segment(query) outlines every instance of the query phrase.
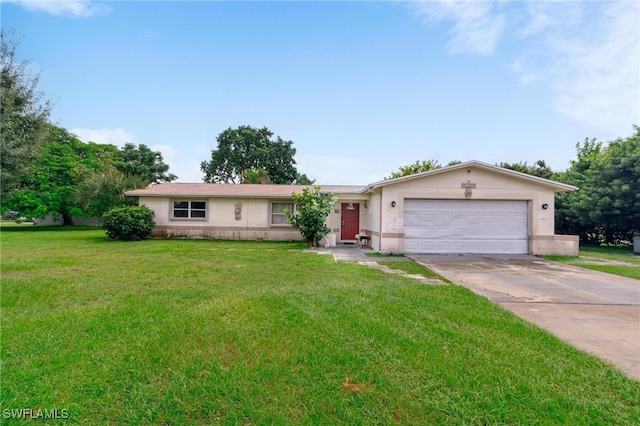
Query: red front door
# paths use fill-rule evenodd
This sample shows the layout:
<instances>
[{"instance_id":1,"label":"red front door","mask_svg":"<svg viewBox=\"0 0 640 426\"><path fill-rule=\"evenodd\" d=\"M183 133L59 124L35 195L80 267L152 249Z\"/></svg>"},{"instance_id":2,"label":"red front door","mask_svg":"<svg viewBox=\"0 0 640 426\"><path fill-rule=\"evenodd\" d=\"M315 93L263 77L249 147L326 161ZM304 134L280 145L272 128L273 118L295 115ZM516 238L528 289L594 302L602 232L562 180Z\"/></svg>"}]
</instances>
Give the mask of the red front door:
<instances>
[{"instance_id":1,"label":"red front door","mask_svg":"<svg viewBox=\"0 0 640 426\"><path fill-rule=\"evenodd\" d=\"M359 204L355 203L341 203L341 240L355 240L356 236L359 232Z\"/></svg>"}]
</instances>

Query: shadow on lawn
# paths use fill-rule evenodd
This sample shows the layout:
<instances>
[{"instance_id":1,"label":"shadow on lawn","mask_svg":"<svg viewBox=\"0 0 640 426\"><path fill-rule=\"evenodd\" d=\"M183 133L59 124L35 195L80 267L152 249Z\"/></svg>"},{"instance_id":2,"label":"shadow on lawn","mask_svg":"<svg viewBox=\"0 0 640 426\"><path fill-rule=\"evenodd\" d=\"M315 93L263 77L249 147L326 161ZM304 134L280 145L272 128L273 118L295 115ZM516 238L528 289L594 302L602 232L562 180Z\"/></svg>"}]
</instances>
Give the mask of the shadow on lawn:
<instances>
[{"instance_id":1,"label":"shadow on lawn","mask_svg":"<svg viewBox=\"0 0 640 426\"><path fill-rule=\"evenodd\" d=\"M72 226L50 225L40 225L18 224L8 224L2 223L0 226L0 232L35 232L58 231L64 232L65 231L93 230L102 230L102 228L98 226Z\"/></svg>"}]
</instances>

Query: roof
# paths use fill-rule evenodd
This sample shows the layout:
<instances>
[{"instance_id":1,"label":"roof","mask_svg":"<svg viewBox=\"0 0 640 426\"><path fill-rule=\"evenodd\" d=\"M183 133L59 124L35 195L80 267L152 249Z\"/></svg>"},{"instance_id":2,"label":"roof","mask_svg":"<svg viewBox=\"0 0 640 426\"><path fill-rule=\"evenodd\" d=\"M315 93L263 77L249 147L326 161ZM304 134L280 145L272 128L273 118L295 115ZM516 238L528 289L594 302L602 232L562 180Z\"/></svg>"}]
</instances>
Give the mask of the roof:
<instances>
[{"instance_id":1,"label":"roof","mask_svg":"<svg viewBox=\"0 0 640 426\"><path fill-rule=\"evenodd\" d=\"M403 182L471 167L483 169L552 188L556 192L567 192L577 190L577 187L489 164L477 161L470 161L454 165L402 177L381 181L368 185L287 185L265 184L225 184L197 183L167 183L152 185L143 189L132 190L124 192L126 196L182 197L188 196L195 197L220 197L233 198L237 197L250 198L290 198L293 192L300 193L304 187L311 188L315 186L320 186L322 193L332 193L336 195L361 195L378 188Z\"/></svg>"},{"instance_id":2,"label":"roof","mask_svg":"<svg viewBox=\"0 0 640 426\"><path fill-rule=\"evenodd\" d=\"M147 188L127 191L124 193L128 196L154 196L162 197L187 196L226 197L267 198L290 198L293 192L300 193L303 188L312 188L316 185L286 185L264 184L222 184L200 183L161 183L163 184L152 185ZM322 193L331 193L339 195L344 194L362 194L365 190L367 186L337 185L319 185Z\"/></svg>"},{"instance_id":3,"label":"roof","mask_svg":"<svg viewBox=\"0 0 640 426\"><path fill-rule=\"evenodd\" d=\"M470 161L441 168L393 179L385 180L370 184L367 188L368 191L385 186L391 185L402 182L423 178L427 176L435 175L449 172L461 169L472 167L488 170L520 179L551 187L557 192L568 192L577 190L578 188L574 186L539 177L478 161Z\"/></svg>"}]
</instances>

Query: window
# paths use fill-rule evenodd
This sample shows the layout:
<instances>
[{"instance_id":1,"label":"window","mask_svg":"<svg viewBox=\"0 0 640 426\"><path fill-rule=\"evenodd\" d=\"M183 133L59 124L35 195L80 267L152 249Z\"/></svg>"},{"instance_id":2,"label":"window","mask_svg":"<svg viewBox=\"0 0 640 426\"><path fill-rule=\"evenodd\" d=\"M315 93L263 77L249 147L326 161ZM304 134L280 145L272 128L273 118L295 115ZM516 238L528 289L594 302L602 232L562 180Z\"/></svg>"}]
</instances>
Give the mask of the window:
<instances>
[{"instance_id":1,"label":"window","mask_svg":"<svg viewBox=\"0 0 640 426\"><path fill-rule=\"evenodd\" d=\"M172 218L177 219L206 219L206 201L192 201L182 200L180 201L173 201Z\"/></svg>"},{"instance_id":2,"label":"window","mask_svg":"<svg viewBox=\"0 0 640 426\"><path fill-rule=\"evenodd\" d=\"M280 226L291 226L287 216L284 212L285 209L294 213L295 209L294 203L288 202L271 202L271 219L270 221L271 225Z\"/></svg>"}]
</instances>

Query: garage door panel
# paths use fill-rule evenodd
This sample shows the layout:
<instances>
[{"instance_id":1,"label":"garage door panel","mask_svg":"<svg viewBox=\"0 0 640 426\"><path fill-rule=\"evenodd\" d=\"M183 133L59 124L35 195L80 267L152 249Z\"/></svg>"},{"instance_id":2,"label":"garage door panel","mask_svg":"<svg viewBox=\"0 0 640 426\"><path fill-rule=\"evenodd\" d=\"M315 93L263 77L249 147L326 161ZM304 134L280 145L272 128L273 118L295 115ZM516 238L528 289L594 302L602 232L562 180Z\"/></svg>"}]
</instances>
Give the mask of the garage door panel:
<instances>
[{"instance_id":1,"label":"garage door panel","mask_svg":"<svg viewBox=\"0 0 640 426\"><path fill-rule=\"evenodd\" d=\"M514 234L514 230L513 229L505 228L501 229L499 228L494 230L496 237L504 237L504 238L512 236Z\"/></svg>"},{"instance_id":2,"label":"garage door panel","mask_svg":"<svg viewBox=\"0 0 640 426\"><path fill-rule=\"evenodd\" d=\"M420 240L414 239L405 239L405 243L404 241L405 246L404 248L406 252L411 253L425 253L429 251L424 251L420 246Z\"/></svg>"},{"instance_id":3,"label":"garage door panel","mask_svg":"<svg viewBox=\"0 0 640 426\"><path fill-rule=\"evenodd\" d=\"M463 241L452 240L449 247L449 253L458 253L464 250L465 250L465 242Z\"/></svg>"},{"instance_id":4,"label":"garage door panel","mask_svg":"<svg viewBox=\"0 0 640 426\"><path fill-rule=\"evenodd\" d=\"M449 235L453 237L464 237L465 235L465 228L463 227L451 227L450 229L450 233Z\"/></svg>"},{"instance_id":5,"label":"garage door panel","mask_svg":"<svg viewBox=\"0 0 640 426\"><path fill-rule=\"evenodd\" d=\"M439 226L447 226L449 223L449 216L450 215L441 213L439 214L434 215L433 220L434 225Z\"/></svg>"},{"instance_id":6,"label":"garage door panel","mask_svg":"<svg viewBox=\"0 0 640 426\"><path fill-rule=\"evenodd\" d=\"M413 212L405 212L405 225L416 225L420 224L420 214Z\"/></svg>"},{"instance_id":7,"label":"garage door panel","mask_svg":"<svg viewBox=\"0 0 640 426\"><path fill-rule=\"evenodd\" d=\"M496 218L494 215L488 214L484 214L479 217L479 223L483 225L488 226L492 225L496 222Z\"/></svg>"},{"instance_id":8,"label":"garage door panel","mask_svg":"<svg viewBox=\"0 0 640 426\"><path fill-rule=\"evenodd\" d=\"M450 225L458 227L462 227L466 224L466 220L465 215L456 213L452 213L450 216Z\"/></svg>"},{"instance_id":9,"label":"garage door panel","mask_svg":"<svg viewBox=\"0 0 640 426\"><path fill-rule=\"evenodd\" d=\"M524 254L528 252L528 210L526 201L435 200L422 200L410 199L405 201L405 251L417 253L476 253L499 254Z\"/></svg>"},{"instance_id":10,"label":"garage door panel","mask_svg":"<svg viewBox=\"0 0 640 426\"><path fill-rule=\"evenodd\" d=\"M433 227L405 227L407 232L405 232L405 238L413 238L417 239L432 238L441 236L441 234L438 234L438 230Z\"/></svg>"},{"instance_id":11,"label":"garage door panel","mask_svg":"<svg viewBox=\"0 0 640 426\"><path fill-rule=\"evenodd\" d=\"M496 237L497 229L495 226L485 226L487 227L483 227L479 228L479 232L481 237L489 239L495 238Z\"/></svg>"}]
</instances>

